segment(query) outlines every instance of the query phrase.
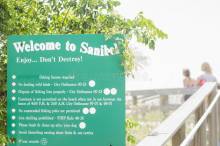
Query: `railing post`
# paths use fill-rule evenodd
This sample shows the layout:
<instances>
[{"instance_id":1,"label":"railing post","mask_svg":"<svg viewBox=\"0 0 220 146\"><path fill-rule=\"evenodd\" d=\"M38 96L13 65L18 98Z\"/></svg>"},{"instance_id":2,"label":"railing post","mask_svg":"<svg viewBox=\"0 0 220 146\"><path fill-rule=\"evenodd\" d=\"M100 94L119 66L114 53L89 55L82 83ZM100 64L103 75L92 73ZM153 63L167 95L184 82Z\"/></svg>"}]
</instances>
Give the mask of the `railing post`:
<instances>
[{"instance_id":1,"label":"railing post","mask_svg":"<svg viewBox=\"0 0 220 146\"><path fill-rule=\"evenodd\" d=\"M185 138L185 124L182 125L182 126L176 133L172 138L172 146L179 146L181 143Z\"/></svg>"},{"instance_id":2,"label":"railing post","mask_svg":"<svg viewBox=\"0 0 220 146\"><path fill-rule=\"evenodd\" d=\"M214 111L215 115L214 113L215 121L215 133L216 133L215 137L217 145L218 145L219 141L219 126L220 122L219 124L218 110L218 101L215 106Z\"/></svg>"},{"instance_id":3,"label":"railing post","mask_svg":"<svg viewBox=\"0 0 220 146\"><path fill-rule=\"evenodd\" d=\"M204 123L200 128L195 136L195 137L192 143L192 146L206 146L206 123ZM197 123L203 115L206 109L205 104L206 106L205 100L197 110L196 109L195 116L195 123Z\"/></svg>"},{"instance_id":4,"label":"railing post","mask_svg":"<svg viewBox=\"0 0 220 146\"><path fill-rule=\"evenodd\" d=\"M167 112L167 111L168 105L167 107L168 103L168 96L160 96L160 104L161 110L165 115Z\"/></svg>"},{"instance_id":5,"label":"railing post","mask_svg":"<svg viewBox=\"0 0 220 146\"><path fill-rule=\"evenodd\" d=\"M218 114L217 112L218 118L218 140L220 144L220 99L217 104L218 104Z\"/></svg>"},{"instance_id":6,"label":"railing post","mask_svg":"<svg viewBox=\"0 0 220 146\"><path fill-rule=\"evenodd\" d=\"M216 122L215 111L214 108L211 114L208 119L209 123L209 137L210 143L209 141L210 146L217 146L217 133Z\"/></svg>"},{"instance_id":7,"label":"railing post","mask_svg":"<svg viewBox=\"0 0 220 146\"><path fill-rule=\"evenodd\" d=\"M215 110L216 112L215 108L214 108L208 118L208 132L209 146L217 146L217 129L216 125L217 123L216 118L216 114ZM216 90L214 90L210 95L208 99L209 104L208 105L211 103L216 94Z\"/></svg>"},{"instance_id":8,"label":"railing post","mask_svg":"<svg viewBox=\"0 0 220 146\"><path fill-rule=\"evenodd\" d=\"M135 107L136 106L138 101L137 100L137 96L132 96L132 103Z\"/></svg>"}]
</instances>

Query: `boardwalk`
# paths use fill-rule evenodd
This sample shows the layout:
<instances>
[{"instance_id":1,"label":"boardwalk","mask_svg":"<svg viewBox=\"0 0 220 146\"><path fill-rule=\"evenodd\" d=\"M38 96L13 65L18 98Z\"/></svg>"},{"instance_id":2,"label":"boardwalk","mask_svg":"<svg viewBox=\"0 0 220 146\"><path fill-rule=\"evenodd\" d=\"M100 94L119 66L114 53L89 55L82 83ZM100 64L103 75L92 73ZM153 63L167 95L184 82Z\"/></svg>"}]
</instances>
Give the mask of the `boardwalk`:
<instances>
[{"instance_id":1,"label":"boardwalk","mask_svg":"<svg viewBox=\"0 0 220 146\"><path fill-rule=\"evenodd\" d=\"M184 89L169 90L173 94L174 92L178 93L182 93L192 94L191 98L189 99L183 104L174 112L169 117L142 140L137 146L161 146L166 145L170 140L173 146L219 146L220 136L220 94L218 91L215 83L207 83L197 91L195 90L191 91L187 91ZM148 92L146 91L140 91L128 92L127 94L134 97L134 103L146 95L150 95L152 99L152 94L158 94L162 93L164 97L168 93L163 90L152 90ZM186 129L186 121L190 115L195 115L195 124L193 128L187 134ZM167 103L165 97L161 101L162 104Z\"/></svg>"}]
</instances>

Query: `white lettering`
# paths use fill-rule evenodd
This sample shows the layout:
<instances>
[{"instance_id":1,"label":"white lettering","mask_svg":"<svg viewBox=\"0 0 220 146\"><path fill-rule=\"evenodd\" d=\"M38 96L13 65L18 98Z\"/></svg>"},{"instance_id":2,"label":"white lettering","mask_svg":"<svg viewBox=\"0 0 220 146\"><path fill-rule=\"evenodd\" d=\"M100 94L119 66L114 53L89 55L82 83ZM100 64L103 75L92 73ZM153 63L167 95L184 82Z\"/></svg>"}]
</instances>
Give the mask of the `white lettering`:
<instances>
[{"instance_id":1,"label":"white lettering","mask_svg":"<svg viewBox=\"0 0 220 146\"><path fill-rule=\"evenodd\" d=\"M105 56L116 55L120 53L118 49L117 43L116 45L115 43L113 47L109 47L106 45L101 45L100 47L96 47L88 46L90 45L86 42L82 42L81 45L80 52L84 54L94 55L95 56Z\"/></svg>"},{"instance_id":2,"label":"white lettering","mask_svg":"<svg viewBox=\"0 0 220 146\"><path fill-rule=\"evenodd\" d=\"M13 44L15 48L17 53L21 53L19 52L23 53L24 51L27 52L42 51L46 51L59 50L61 49L61 45L60 42L39 42L41 43L34 42L31 40L28 42L24 42L26 41L21 42L17 42L13 43Z\"/></svg>"},{"instance_id":3,"label":"white lettering","mask_svg":"<svg viewBox=\"0 0 220 146\"><path fill-rule=\"evenodd\" d=\"M22 52L23 52L24 48L24 46L25 42L17 42L12 44L14 45L14 46L17 52L17 53Z\"/></svg>"}]
</instances>

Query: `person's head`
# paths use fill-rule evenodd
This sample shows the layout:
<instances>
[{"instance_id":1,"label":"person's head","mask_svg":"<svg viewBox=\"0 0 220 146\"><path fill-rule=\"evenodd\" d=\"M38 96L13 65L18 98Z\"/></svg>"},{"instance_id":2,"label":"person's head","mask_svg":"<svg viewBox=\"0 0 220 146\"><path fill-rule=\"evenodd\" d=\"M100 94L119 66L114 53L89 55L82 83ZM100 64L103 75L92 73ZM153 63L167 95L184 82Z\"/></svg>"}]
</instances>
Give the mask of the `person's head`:
<instances>
[{"instance_id":1,"label":"person's head","mask_svg":"<svg viewBox=\"0 0 220 146\"><path fill-rule=\"evenodd\" d=\"M205 62L201 65L201 70L205 72L206 73L207 73L211 74L212 72L211 65L210 67L209 63Z\"/></svg>"},{"instance_id":2,"label":"person's head","mask_svg":"<svg viewBox=\"0 0 220 146\"><path fill-rule=\"evenodd\" d=\"M183 69L183 75L184 77L188 77L189 79L190 75L190 70L188 69Z\"/></svg>"}]
</instances>

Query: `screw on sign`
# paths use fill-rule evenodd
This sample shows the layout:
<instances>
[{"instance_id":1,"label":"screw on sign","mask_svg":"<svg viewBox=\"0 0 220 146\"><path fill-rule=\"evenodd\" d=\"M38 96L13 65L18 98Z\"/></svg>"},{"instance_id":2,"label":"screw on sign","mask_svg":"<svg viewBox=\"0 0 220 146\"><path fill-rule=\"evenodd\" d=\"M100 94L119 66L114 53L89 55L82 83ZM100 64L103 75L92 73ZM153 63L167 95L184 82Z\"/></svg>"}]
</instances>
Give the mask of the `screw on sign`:
<instances>
[{"instance_id":1,"label":"screw on sign","mask_svg":"<svg viewBox=\"0 0 220 146\"><path fill-rule=\"evenodd\" d=\"M42 138L40 142L41 142L41 145L47 145L48 142L46 138Z\"/></svg>"},{"instance_id":2,"label":"screw on sign","mask_svg":"<svg viewBox=\"0 0 220 146\"><path fill-rule=\"evenodd\" d=\"M10 142L14 144L16 142L16 138L12 137L11 139L10 137Z\"/></svg>"}]
</instances>

